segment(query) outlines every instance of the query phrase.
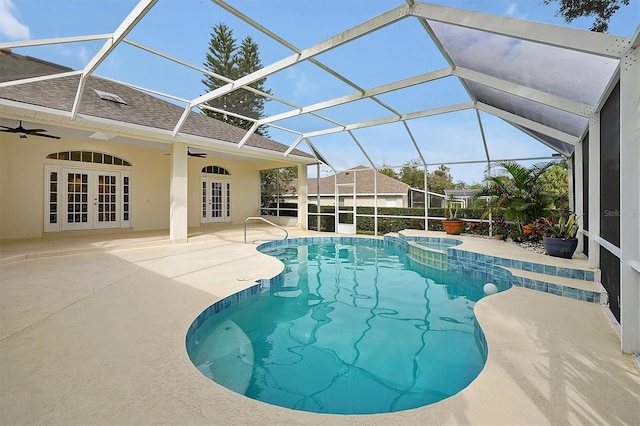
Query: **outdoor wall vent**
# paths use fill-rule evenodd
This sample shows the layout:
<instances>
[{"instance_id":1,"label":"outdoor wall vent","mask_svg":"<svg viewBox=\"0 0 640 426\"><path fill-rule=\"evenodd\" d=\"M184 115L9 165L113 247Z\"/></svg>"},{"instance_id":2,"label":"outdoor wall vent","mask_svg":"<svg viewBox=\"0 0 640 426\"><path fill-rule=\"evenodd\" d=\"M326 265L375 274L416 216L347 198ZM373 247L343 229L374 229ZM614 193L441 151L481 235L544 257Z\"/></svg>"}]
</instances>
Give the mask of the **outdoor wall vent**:
<instances>
[{"instance_id":1,"label":"outdoor wall vent","mask_svg":"<svg viewBox=\"0 0 640 426\"><path fill-rule=\"evenodd\" d=\"M127 105L127 104L122 98L117 95L111 93L93 89L94 91L101 99L113 102L115 103Z\"/></svg>"}]
</instances>

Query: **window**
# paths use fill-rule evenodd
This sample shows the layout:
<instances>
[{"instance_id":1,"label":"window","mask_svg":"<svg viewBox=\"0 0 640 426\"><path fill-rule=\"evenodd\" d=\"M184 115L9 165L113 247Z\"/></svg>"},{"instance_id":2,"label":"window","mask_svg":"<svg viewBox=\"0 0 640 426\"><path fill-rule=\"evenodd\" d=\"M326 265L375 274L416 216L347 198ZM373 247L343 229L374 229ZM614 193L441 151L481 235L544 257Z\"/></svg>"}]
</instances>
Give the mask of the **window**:
<instances>
[{"instance_id":1,"label":"window","mask_svg":"<svg viewBox=\"0 0 640 426\"><path fill-rule=\"evenodd\" d=\"M125 166L131 167L131 163L120 158L112 156L112 155L89 151L64 151L50 154L45 158L52 159L70 161L74 161L92 163Z\"/></svg>"},{"instance_id":2,"label":"window","mask_svg":"<svg viewBox=\"0 0 640 426\"><path fill-rule=\"evenodd\" d=\"M230 175L229 171L226 169L222 167L214 165L209 165L211 166L206 166L202 168L201 173L208 174L209 174Z\"/></svg>"}]
</instances>

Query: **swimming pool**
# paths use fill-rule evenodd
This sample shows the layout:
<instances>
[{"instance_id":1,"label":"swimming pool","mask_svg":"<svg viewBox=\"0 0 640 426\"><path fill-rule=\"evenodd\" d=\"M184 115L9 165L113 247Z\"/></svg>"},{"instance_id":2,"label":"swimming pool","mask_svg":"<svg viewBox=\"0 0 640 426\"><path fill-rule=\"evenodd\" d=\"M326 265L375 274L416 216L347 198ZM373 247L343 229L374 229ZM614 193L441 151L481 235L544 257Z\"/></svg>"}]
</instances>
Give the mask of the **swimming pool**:
<instances>
[{"instance_id":1,"label":"swimming pool","mask_svg":"<svg viewBox=\"0 0 640 426\"><path fill-rule=\"evenodd\" d=\"M399 411L434 403L455 394L467 386L482 371L486 354L480 342L484 339L472 313L475 302L483 296L484 280L428 267L412 260L398 247L383 247L380 240L364 239L346 244L336 243L334 239L324 242L314 239L307 244L295 243L260 249L265 253L277 257L286 265L279 283L259 294L243 299L203 321L187 341L187 351L193 363L203 374L227 388L257 400L298 410L342 414L367 414Z\"/></svg>"}]
</instances>

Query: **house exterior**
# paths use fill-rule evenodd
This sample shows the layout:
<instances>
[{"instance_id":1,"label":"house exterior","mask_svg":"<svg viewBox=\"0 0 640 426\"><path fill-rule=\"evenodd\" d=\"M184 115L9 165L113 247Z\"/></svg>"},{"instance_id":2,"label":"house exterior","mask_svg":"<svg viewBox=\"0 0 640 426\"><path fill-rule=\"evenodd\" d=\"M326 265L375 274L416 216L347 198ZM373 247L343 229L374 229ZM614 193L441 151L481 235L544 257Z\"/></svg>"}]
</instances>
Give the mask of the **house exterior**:
<instances>
[{"instance_id":1,"label":"house exterior","mask_svg":"<svg viewBox=\"0 0 640 426\"><path fill-rule=\"evenodd\" d=\"M318 204L318 197L320 205L336 205L336 187L339 206L371 206L386 207L410 207L409 202L410 186L405 183L374 170L363 166L357 166L345 171L319 179L313 178L308 178L308 198L310 204ZM375 195L377 187L377 199Z\"/></svg>"},{"instance_id":2,"label":"house exterior","mask_svg":"<svg viewBox=\"0 0 640 426\"><path fill-rule=\"evenodd\" d=\"M0 239L28 238L63 232L168 230L173 241L186 240L188 229L221 222L242 223L246 217L260 215L260 170L286 166L298 166L301 185L305 185L307 165L318 162L315 158L297 149L284 159L287 146L253 133L247 140L245 131L192 110L175 136L173 132L184 111L184 107L120 83L90 75L86 78L66 67L13 53L7 48L0 51L0 143ZM304 206L297 222L303 227L306 222ZM44 129L41 136L30 133L33 128ZM238 149L244 137L245 143Z\"/></svg>"}]
</instances>

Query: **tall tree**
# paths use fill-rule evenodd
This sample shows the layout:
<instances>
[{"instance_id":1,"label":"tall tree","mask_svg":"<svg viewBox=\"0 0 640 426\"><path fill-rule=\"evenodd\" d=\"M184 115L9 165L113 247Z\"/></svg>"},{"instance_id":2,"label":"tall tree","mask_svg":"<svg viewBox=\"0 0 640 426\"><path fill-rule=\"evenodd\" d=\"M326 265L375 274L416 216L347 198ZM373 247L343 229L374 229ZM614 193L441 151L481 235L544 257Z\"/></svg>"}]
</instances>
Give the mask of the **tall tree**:
<instances>
[{"instance_id":1,"label":"tall tree","mask_svg":"<svg viewBox=\"0 0 640 426\"><path fill-rule=\"evenodd\" d=\"M568 24L575 19L582 17L594 17L594 21L590 29L591 31L602 32L607 32L610 19L621 7L629 5L630 0L543 0L544 4L548 5L555 2L560 3L556 16L562 16Z\"/></svg>"},{"instance_id":2,"label":"tall tree","mask_svg":"<svg viewBox=\"0 0 640 426\"><path fill-rule=\"evenodd\" d=\"M398 180L398 175L394 169L388 165L387 164L383 164L381 168L377 170L380 172L380 173Z\"/></svg>"},{"instance_id":3,"label":"tall tree","mask_svg":"<svg viewBox=\"0 0 640 426\"><path fill-rule=\"evenodd\" d=\"M452 175L451 175L449 167L444 165L440 165L437 169L429 173L427 179L428 191L440 194L444 194L444 189L452 189L457 188L461 184L454 184Z\"/></svg>"},{"instance_id":4,"label":"tall tree","mask_svg":"<svg viewBox=\"0 0 640 426\"><path fill-rule=\"evenodd\" d=\"M414 159L409 161L405 162L399 173L399 177L401 181L407 184L413 188L424 189L424 170L422 169L422 165L419 160Z\"/></svg>"},{"instance_id":5,"label":"tall tree","mask_svg":"<svg viewBox=\"0 0 640 426\"><path fill-rule=\"evenodd\" d=\"M206 55L205 68L213 73L235 80L263 68L259 56L259 47L249 35L238 46L233 34L233 30L224 24L221 23L213 27L208 51ZM263 117L265 97L245 89L237 89L227 94L211 100L205 103L209 106L256 119ZM203 109L206 114L217 119L247 130L253 125L252 121L242 119L229 114ZM208 91L212 91L227 84L227 82L207 74L202 81ZM266 79L261 79L249 85L249 86L267 93L271 92L264 87ZM262 126L257 129L256 133L264 136L268 136L266 128Z\"/></svg>"},{"instance_id":6,"label":"tall tree","mask_svg":"<svg viewBox=\"0 0 640 426\"><path fill-rule=\"evenodd\" d=\"M569 192L568 171L568 166L566 160L552 166L548 169L540 176L540 180L546 193L552 198L552 204L548 207L554 209L569 210L569 200L568 196Z\"/></svg>"},{"instance_id":7,"label":"tall tree","mask_svg":"<svg viewBox=\"0 0 640 426\"><path fill-rule=\"evenodd\" d=\"M444 189L465 188L466 184L462 182L453 183L453 178L448 167L444 165L441 165L432 172L427 172L427 190L435 193L444 194ZM405 162L400 171L394 175L388 174L391 176L397 178L411 187L419 189L424 189L424 170L421 162L416 159ZM386 168L382 167L381 172ZM391 172L395 172L387 167Z\"/></svg>"}]
</instances>

